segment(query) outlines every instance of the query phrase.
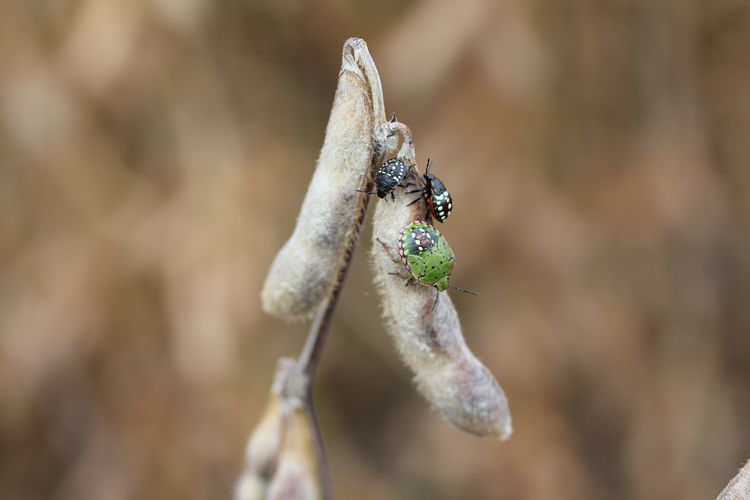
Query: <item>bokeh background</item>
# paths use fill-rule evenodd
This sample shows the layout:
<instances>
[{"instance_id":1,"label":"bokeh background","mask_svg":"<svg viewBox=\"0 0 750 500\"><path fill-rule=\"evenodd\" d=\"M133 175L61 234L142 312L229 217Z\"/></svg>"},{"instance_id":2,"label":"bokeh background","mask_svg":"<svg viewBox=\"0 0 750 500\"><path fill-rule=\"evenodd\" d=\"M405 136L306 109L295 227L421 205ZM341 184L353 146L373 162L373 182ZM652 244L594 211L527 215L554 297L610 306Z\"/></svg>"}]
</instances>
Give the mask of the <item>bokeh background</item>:
<instances>
[{"instance_id":1,"label":"bokeh background","mask_svg":"<svg viewBox=\"0 0 750 500\"><path fill-rule=\"evenodd\" d=\"M459 257L453 283L482 292L480 298L454 293L469 345L495 374L509 396L516 434L506 443L484 441L449 427L418 397L381 324L364 247L358 250L315 386L337 497L343 499L703 499L715 497L750 453L750 6L746 0L407 1L26 0L1 3L0 15L0 497L11 499L229 499L242 464L245 439L262 412L277 357L300 351L307 327L285 324L261 313L259 295L268 266L292 229L322 140L346 37L364 36L381 73L387 108L413 129L421 166L429 156L454 197L455 211L442 229Z\"/></svg>"}]
</instances>

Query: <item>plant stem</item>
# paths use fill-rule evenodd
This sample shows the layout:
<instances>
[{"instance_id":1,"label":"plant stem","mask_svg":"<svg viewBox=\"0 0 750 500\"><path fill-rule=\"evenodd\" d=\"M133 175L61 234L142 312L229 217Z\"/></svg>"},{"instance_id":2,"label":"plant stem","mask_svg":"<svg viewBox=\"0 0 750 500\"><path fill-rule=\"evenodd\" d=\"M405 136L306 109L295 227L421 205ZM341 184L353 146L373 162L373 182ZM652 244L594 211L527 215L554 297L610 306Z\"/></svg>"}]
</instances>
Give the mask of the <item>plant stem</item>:
<instances>
[{"instance_id":1,"label":"plant stem","mask_svg":"<svg viewBox=\"0 0 750 500\"><path fill-rule=\"evenodd\" d=\"M304 374L308 376L310 382L316 373L331 324L332 319L348 272L359 237L369 202L369 195L363 195L364 200L355 220L350 241L345 251L333 288L326 301L324 307L316 317L310 328L305 345L298 359L298 363ZM369 191L373 189L373 183L369 181L365 190Z\"/></svg>"},{"instance_id":2,"label":"plant stem","mask_svg":"<svg viewBox=\"0 0 750 500\"><path fill-rule=\"evenodd\" d=\"M312 392L313 380L320 362L337 304L350 267L369 204L370 195L362 194L359 210L354 220L349 241L343 254L342 261L330 294L326 300L324 307L316 317L310 328L305 344L297 362L299 369L305 376L305 401L316 435L316 446L320 468L320 480L324 499L332 499L330 472L319 424L314 408ZM373 167L382 161L383 154L374 154L370 169L370 175L364 190L371 193L374 188L372 177Z\"/></svg>"}]
</instances>

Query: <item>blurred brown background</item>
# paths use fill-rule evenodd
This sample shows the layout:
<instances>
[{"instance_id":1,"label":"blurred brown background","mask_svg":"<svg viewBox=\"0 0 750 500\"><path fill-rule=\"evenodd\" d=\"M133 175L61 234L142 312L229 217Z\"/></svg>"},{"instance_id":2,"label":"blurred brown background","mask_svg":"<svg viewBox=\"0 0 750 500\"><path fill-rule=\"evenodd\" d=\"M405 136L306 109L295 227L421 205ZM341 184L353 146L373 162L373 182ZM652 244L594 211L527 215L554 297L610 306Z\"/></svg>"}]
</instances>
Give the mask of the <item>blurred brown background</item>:
<instances>
[{"instance_id":1,"label":"blurred brown background","mask_svg":"<svg viewBox=\"0 0 750 500\"><path fill-rule=\"evenodd\" d=\"M364 36L381 73L388 111L413 128L421 166L429 155L454 197L455 211L442 229L460 258L453 283L482 292L480 298L454 293L469 344L495 374L509 396L516 432L508 443L482 441L444 423L415 392L382 327L363 247L359 248L317 380L317 402L339 499L713 499L750 454L750 46L750 4L745 0L617 0L418 2L136 0L28 0L2 3L0 17L0 497L11 499L228 499L241 468L246 437L262 411L276 358L300 351L307 326L285 324L260 312L259 292L268 266L292 229L322 139L346 37Z\"/></svg>"}]
</instances>

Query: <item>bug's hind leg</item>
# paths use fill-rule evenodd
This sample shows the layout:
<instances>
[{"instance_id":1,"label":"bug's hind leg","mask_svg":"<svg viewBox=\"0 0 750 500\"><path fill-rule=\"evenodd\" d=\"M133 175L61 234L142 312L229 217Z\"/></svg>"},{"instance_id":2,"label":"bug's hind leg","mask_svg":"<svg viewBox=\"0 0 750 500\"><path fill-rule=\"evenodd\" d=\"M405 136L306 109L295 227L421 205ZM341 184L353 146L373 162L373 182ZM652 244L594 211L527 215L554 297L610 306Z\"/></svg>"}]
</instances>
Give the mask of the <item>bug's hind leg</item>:
<instances>
[{"instance_id":1,"label":"bug's hind leg","mask_svg":"<svg viewBox=\"0 0 750 500\"><path fill-rule=\"evenodd\" d=\"M440 295L440 293L437 289L436 291L436 295L435 300L432 307L431 312L434 311Z\"/></svg>"},{"instance_id":2,"label":"bug's hind leg","mask_svg":"<svg viewBox=\"0 0 750 500\"><path fill-rule=\"evenodd\" d=\"M406 286L408 286L414 283L414 281L413 277L409 276L405 276L400 273L396 272L390 272L389 275L393 275L398 277L404 280L406 280L405 285Z\"/></svg>"}]
</instances>

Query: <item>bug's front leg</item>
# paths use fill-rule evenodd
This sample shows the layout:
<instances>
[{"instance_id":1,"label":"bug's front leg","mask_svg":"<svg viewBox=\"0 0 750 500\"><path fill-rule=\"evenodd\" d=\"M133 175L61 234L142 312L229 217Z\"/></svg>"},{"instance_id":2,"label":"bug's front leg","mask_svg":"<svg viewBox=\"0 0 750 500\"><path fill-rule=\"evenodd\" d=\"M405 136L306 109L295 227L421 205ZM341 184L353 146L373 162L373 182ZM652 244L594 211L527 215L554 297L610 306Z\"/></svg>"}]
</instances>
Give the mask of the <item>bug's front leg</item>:
<instances>
[{"instance_id":1,"label":"bug's front leg","mask_svg":"<svg viewBox=\"0 0 750 500\"><path fill-rule=\"evenodd\" d=\"M381 245L388 256L392 262L397 263L401 263L401 261L399 258L395 258L387 244L378 238L376 238L376 239Z\"/></svg>"},{"instance_id":2,"label":"bug's front leg","mask_svg":"<svg viewBox=\"0 0 750 500\"><path fill-rule=\"evenodd\" d=\"M424 198L423 196L420 196L405 206L410 206L416 203Z\"/></svg>"},{"instance_id":3,"label":"bug's front leg","mask_svg":"<svg viewBox=\"0 0 750 500\"><path fill-rule=\"evenodd\" d=\"M381 245L388 256L394 263L400 264L402 263L401 259L395 258L394 257L388 245L378 238L376 239ZM413 276L409 275L403 275L398 272L390 272L387 274L397 276L402 279L406 281L405 286L408 286L416 282Z\"/></svg>"}]
</instances>

